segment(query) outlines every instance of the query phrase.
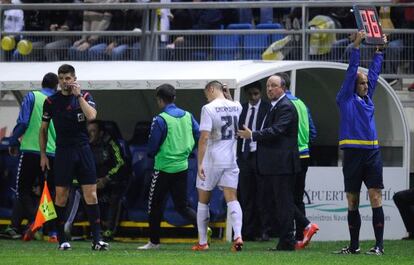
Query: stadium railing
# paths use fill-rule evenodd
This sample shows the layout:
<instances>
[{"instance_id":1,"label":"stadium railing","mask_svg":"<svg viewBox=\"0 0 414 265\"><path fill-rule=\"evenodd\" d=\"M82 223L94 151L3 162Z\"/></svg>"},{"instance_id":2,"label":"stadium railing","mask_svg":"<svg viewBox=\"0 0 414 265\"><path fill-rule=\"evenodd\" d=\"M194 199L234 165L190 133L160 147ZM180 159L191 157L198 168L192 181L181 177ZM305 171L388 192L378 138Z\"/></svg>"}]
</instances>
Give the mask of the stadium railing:
<instances>
[{"instance_id":1,"label":"stadium railing","mask_svg":"<svg viewBox=\"0 0 414 265\"><path fill-rule=\"evenodd\" d=\"M125 36L129 37L126 50L118 56L106 56L101 46L88 53L75 54L69 49L56 50L58 60L164 60L168 61L261 59L261 54L272 42L264 39L261 35L291 36L290 41L277 46L274 52L282 56L284 60L319 60L341 62L347 62L347 48L350 43L347 39L349 34L356 32L356 29L318 29L309 27L309 13L313 8L326 7L347 7L351 9L353 4L366 4L366 1L268 1L252 2L241 2L163 3L128 3L106 4L25 4L16 5L12 4L0 6L0 13L9 9L36 10L109 10L130 9L143 10L141 31L97 31L93 32L77 31L58 32L42 31L4 32L0 24L0 38L12 34L21 36L28 39L35 38L41 42L48 43L57 38L69 38L76 39L83 35L96 35L100 36L99 44L108 43L113 36ZM245 29L235 30L231 29L221 30L174 30L162 31L158 30L159 19L156 11L161 8L180 9L226 9L255 8L270 7L275 9L300 8L303 19L299 28L293 29ZM387 49L383 72L384 77L391 78L413 77L414 54L414 29L393 29L383 31L390 36L392 41ZM40 61L51 60L46 56L42 47L33 43L33 51L28 55L11 55L9 51L0 53L0 61ZM315 49L324 52L311 51L310 39L326 34L335 34L336 41L325 46L320 45ZM414 3L404 4L394 4L389 1L374 1L369 4L376 6L406 7L414 7ZM175 46L160 42L160 35L167 35L170 44L178 37L184 36L184 42L176 42ZM249 39L247 47L243 41L234 43L232 36L238 36L242 39ZM223 52L224 41L227 37L228 41L227 52ZM368 56L362 58L362 66L366 66L369 59ZM218 47L216 40L218 36L222 36ZM374 49L368 49L368 54Z\"/></svg>"}]
</instances>

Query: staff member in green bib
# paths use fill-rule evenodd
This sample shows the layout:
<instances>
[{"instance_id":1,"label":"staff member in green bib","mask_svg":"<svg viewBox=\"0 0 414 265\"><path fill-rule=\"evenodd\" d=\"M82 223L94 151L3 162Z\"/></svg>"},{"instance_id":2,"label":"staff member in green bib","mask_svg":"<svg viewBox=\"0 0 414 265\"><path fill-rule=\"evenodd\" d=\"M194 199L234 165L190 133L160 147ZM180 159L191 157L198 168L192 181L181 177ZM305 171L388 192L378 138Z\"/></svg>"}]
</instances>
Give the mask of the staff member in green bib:
<instances>
[{"instance_id":1,"label":"staff member in green bib","mask_svg":"<svg viewBox=\"0 0 414 265\"><path fill-rule=\"evenodd\" d=\"M21 237L21 233L20 226L23 218L27 218L30 224L34 220L37 204L34 200L33 192L33 188L37 183L42 187L44 174L41 170L40 163L39 131L43 112L43 104L46 98L56 92L58 81L57 75L53 73L48 73L43 77L42 84L42 89L39 91L32 91L27 94L23 100L17 123L10 138L10 146L9 151L11 155L18 156L19 146L21 152L18 166L18 170L16 184L16 199L13 207L11 219L11 225L2 232L1 236L13 239L17 239ZM55 152L55 142L56 136L53 124L48 130L49 140L47 147L47 154L52 162ZM51 170L48 176L48 185L50 193L54 193L53 174ZM50 241L56 241L56 234L50 234ZM30 240L31 234L27 233L24 239ZM53 226L48 228L53 231ZM21 142L18 141L21 137Z\"/></svg>"},{"instance_id":2,"label":"staff member in green bib","mask_svg":"<svg viewBox=\"0 0 414 265\"><path fill-rule=\"evenodd\" d=\"M158 249L160 245L160 225L163 214L165 197L170 192L177 212L187 219L196 227L197 223L195 211L189 207L187 200L187 180L188 158L199 138L199 126L192 114L177 107L174 103L176 96L175 88L169 84L163 84L156 88L156 97L157 103L162 112L154 118L152 123L148 146L148 155L155 158L154 167L149 194L148 203L148 207L150 234L150 241L145 245L138 248L143 250L152 249Z\"/></svg>"}]
</instances>

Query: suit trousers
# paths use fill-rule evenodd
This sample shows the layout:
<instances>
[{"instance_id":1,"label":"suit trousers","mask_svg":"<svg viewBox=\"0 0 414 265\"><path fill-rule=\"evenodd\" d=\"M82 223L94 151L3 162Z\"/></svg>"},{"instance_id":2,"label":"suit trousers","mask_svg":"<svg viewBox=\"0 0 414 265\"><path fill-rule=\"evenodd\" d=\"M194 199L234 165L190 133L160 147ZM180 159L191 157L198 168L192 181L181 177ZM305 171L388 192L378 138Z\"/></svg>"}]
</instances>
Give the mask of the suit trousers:
<instances>
[{"instance_id":1,"label":"suit trousers","mask_svg":"<svg viewBox=\"0 0 414 265\"><path fill-rule=\"evenodd\" d=\"M303 199L305 188L306 178L306 174L308 169L309 163L310 158L300 158L301 166L301 170L296 175L294 189L294 195L295 211L294 216L296 232L295 235L295 240L299 241L303 240L303 229L311 222L306 218L305 205Z\"/></svg>"},{"instance_id":2,"label":"suit trousers","mask_svg":"<svg viewBox=\"0 0 414 265\"><path fill-rule=\"evenodd\" d=\"M242 233L244 238L249 238L253 239L257 236L260 236L264 233L269 234L271 224L270 220L271 218L269 213L270 205L269 200L265 197L271 194L271 185L269 185L267 176L259 175L257 171L257 156L256 152L250 152L247 158L240 157L238 161L239 170L240 168L238 191L238 196L243 212L243 228Z\"/></svg>"},{"instance_id":3,"label":"suit trousers","mask_svg":"<svg viewBox=\"0 0 414 265\"><path fill-rule=\"evenodd\" d=\"M408 233L414 233L414 189L408 189L410 190L405 190L397 192L394 196L393 199L400 213Z\"/></svg>"},{"instance_id":4,"label":"suit trousers","mask_svg":"<svg viewBox=\"0 0 414 265\"><path fill-rule=\"evenodd\" d=\"M295 176L287 174L288 175L276 175L272 176L272 181L273 193L276 209L276 215L277 221L280 226L279 244L277 245L277 249L282 250L287 250L294 249L295 241L293 236L294 228L294 214L295 208L293 196L293 188L295 180Z\"/></svg>"}]
</instances>

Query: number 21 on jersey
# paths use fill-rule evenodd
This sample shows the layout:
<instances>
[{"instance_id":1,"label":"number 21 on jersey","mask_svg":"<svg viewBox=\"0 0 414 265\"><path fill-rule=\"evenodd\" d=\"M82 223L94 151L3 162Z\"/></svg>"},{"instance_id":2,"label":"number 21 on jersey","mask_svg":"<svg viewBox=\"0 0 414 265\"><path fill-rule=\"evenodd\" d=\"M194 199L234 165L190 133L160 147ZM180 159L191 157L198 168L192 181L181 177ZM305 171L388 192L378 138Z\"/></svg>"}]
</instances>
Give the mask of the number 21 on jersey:
<instances>
[{"instance_id":1,"label":"number 21 on jersey","mask_svg":"<svg viewBox=\"0 0 414 265\"><path fill-rule=\"evenodd\" d=\"M238 127L238 118L237 116L233 116L227 115L229 116L222 116L221 119L223 123L222 127L221 128L221 140L230 140L234 138L236 138Z\"/></svg>"}]
</instances>

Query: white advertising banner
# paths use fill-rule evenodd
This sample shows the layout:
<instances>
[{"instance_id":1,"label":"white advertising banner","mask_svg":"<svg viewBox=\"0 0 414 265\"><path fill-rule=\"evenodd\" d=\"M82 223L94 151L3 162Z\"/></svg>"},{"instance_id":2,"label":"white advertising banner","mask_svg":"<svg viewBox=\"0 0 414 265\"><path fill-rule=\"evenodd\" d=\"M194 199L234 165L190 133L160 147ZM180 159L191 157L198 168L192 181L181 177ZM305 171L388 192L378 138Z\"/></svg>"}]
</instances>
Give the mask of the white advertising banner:
<instances>
[{"instance_id":1,"label":"white advertising banner","mask_svg":"<svg viewBox=\"0 0 414 265\"><path fill-rule=\"evenodd\" d=\"M306 215L310 221L319 225L320 230L313 240L327 241L334 240L349 240L349 236L347 220L347 204L346 195L344 191L343 176L341 167L309 167L306 180L306 191L309 198L304 198L306 209ZM397 192L408 188L405 176L405 169L400 167L384 167L383 172L384 184L383 197L383 205L385 220L384 235L384 239L399 239L406 235L406 230L398 210L393 201L392 197ZM360 240L375 240L372 224L372 211L370 205L366 187L362 184L359 209L361 217L361 223Z\"/></svg>"}]
</instances>

